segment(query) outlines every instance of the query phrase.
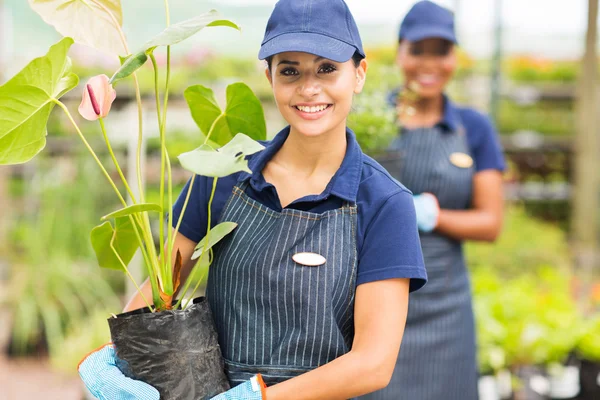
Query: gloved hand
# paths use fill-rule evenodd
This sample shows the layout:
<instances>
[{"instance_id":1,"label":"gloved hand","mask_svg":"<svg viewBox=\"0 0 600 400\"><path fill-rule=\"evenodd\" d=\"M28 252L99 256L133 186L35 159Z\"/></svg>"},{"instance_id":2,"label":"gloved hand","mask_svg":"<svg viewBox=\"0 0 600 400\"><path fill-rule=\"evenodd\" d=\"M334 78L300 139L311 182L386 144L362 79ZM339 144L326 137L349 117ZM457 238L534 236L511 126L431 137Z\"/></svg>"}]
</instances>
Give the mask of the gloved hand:
<instances>
[{"instance_id":1,"label":"gloved hand","mask_svg":"<svg viewBox=\"0 0 600 400\"><path fill-rule=\"evenodd\" d=\"M424 193L417 195L413 195L413 199L416 212L418 229L423 232L431 232L437 227L440 210L439 204L437 199L432 193Z\"/></svg>"},{"instance_id":2,"label":"gloved hand","mask_svg":"<svg viewBox=\"0 0 600 400\"><path fill-rule=\"evenodd\" d=\"M91 353L82 360L78 367L79 374L85 385L94 397L101 400L160 400L159 392L153 387L143 382L126 377L119 369L116 365L116 356L114 346L110 343Z\"/></svg>"},{"instance_id":3,"label":"gloved hand","mask_svg":"<svg viewBox=\"0 0 600 400\"><path fill-rule=\"evenodd\" d=\"M266 386L260 374L257 374L247 381L231 389L212 398L211 400L266 400Z\"/></svg>"}]
</instances>

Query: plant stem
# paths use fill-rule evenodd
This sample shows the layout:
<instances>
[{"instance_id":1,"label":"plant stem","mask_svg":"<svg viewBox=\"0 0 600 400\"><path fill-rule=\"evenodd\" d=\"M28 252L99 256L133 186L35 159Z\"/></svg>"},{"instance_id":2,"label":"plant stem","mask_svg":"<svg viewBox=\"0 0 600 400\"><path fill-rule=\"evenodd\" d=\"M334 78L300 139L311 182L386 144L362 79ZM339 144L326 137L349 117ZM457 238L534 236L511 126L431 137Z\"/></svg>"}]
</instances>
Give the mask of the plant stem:
<instances>
[{"instance_id":1,"label":"plant stem","mask_svg":"<svg viewBox=\"0 0 600 400\"><path fill-rule=\"evenodd\" d=\"M141 167L141 158L143 138L143 110L139 82L137 77L137 73L133 72L133 77L138 113L138 140L136 154L136 168L140 202L145 203L145 198ZM149 234L151 240L147 242L151 257L149 261L155 270L158 268L158 262L151 233L151 227L148 212L142 212L144 226L142 230L145 234ZM119 34L126 53L130 54L125 35L118 21L113 13L103 4L95 0L90 0L109 15L114 26ZM155 300L160 298L156 284L150 274L150 279L152 282L153 292L153 296Z\"/></svg>"},{"instance_id":2,"label":"plant stem","mask_svg":"<svg viewBox=\"0 0 600 400\"><path fill-rule=\"evenodd\" d=\"M153 66L154 74L155 98L155 103L158 121L161 146L160 181L159 198L161 209L159 216L159 243L164 243L164 224L165 214L164 193L165 159L165 149L163 145L164 134L162 122L159 93L159 85L158 66L154 55L151 51L149 55ZM160 248L161 272L162 277L166 275L166 270L165 265L170 265L170 258L167 260L162 244Z\"/></svg>"},{"instance_id":3,"label":"plant stem","mask_svg":"<svg viewBox=\"0 0 600 400\"><path fill-rule=\"evenodd\" d=\"M173 200L172 191L172 177L171 164L166 145L166 120L169 94L169 90L171 70L171 46L167 46L166 50L167 54L166 67L166 74L164 100L162 116L161 131L161 148L164 153L166 160L168 190L168 209L167 248L167 259L165 263L167 275L170 277L170 287L172 292L174 292L172 272L170 273L172 268L171 265L173 246L171 245L173 236L172 231L173 222L172 217ZM170 27L170 9L168 0L164 0L166 21L166 26ZM161 175L161 183L165 179L164 175ZM164 196L160 199L164 204Z\"/></svg>"},{"instance_id":4,"label":"plant stem","mask_svg":"<svg viewBox=\"0 0 600 400\"><path fill-rule=\"evenodd\" d=\"M153 311L152 307L141 290L125 264L115 248L114 247L114 242L115 236L113 233L113 237L111 240L110 246L113 251L113 252L121 264L122 268L123 268L127 275L133 283L137 290L140 294L142 298L150 310Z\"/></svg>"},{"instance_id":5,"label":"plant stem","mask_svg":"<svg viewBox=\"0 0 600 400\"><path fill-rule=\"evenodd\" d=\"M84 136L65 105L57 99L52 99L53 102L63 109L71 123L72 123L78 134L86 147L98 165L105 176L116 193L123 206L126 207L127 203L116 186L114 182L110 176L92 148Z\"/></svg>"},{"instance_id":6,"label":"plant stem","mask_svg":"<svg viewBox=\"0 0 600 400\"><path fill-rule=\"evenodd\" d=\"M174 246L175 236L176 238L184 214L187 207L188 202L195 180L196 174L194 174L191 179L187 194L181 211L178 220L175 231L173 236L171 245L170 247ZM222 114L214 120L205 139L204 144L205 145L207 144L210 137L217 123L225 114Z\"/></svg>"},{"instance_id":7,"label":"plant stem","mask_svg":"<svg viewBox=\"0 0 600 400\"><path fill-rule=\"evenodd\" d=\"M211 194L209 199L208 208L208 212L207 233L205 239L206 244L203 248L200 258L200 261L204 256L209 243L211 230L211 212L212 204L216 190L218 178L214 177L213 182ZM191 279L188 279L184 288L180 296L180 299L177 304L176 307L180 304L186 293L191 283ZM194 291L197 290L199 283L198 283Z\"/></svg>"},{"instance_id":8,"label":"plant stem","mask_svg":"<svg viewBox=\"0 0 600 400\"><path fill-rule=\"evenodd\" d=\"M133 203L136 205L137 201L124 175L116 157L113 150L107 135L105 125L102 117L98 119L105 141L106 145L113 162L122 181L127 191L131 197Z\"/></svg>"}]
</instances>

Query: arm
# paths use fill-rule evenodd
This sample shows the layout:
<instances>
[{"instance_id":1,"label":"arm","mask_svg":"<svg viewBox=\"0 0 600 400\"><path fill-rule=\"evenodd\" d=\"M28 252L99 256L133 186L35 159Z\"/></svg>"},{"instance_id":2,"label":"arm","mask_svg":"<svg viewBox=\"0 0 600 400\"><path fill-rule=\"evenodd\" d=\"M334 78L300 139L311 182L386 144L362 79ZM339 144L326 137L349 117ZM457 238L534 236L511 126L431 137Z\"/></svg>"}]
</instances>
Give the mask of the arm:
<instances>
[{"instance_id":1,"label":"arm","mask_svg":"<svg viewBox=\"0 0 600 400\"><path fill-rule=\"evenodd\" d=\"M502 224L504 203L502 176L500 170L488 169L475 174L473 180L473 190L472 209L466 210L440 210L436 231L458 240L469 240L494 241L500 232Z\"/></svg>"},{"instance_id":2,"label":"arm","mask_svg":"<svg viewBox=\"0 0 600 400\"><path fill-rule=\"evenodd\" d=\"M404 330L407 315L409 286L409 279L389 279L362 284L357 287L355 305L355 338L350 352L312 371L268 388L266 398L270 400L317 400L326 399L331 400L351 398L378 390L387 386L392 375L397 358Z\"/></svg>"},{"instance_id":3,"label":"arm","mask_svg":"<svg viewBox=\"0 0 600 400\"><path fill-rule=\"evenodd\" d=\"M180 233L176 233L174 249L172 257L171 265L174 265L178 248L182 257L183 263L181 271L181 278L182 286L186 280L195 264L195 260L191 260L195 247L197 243L189 239ZM132 297L124 308L124 312L132 311L137 309L146 307L146 304L138 291ZM140 287L145 297L151 301L152 295L151 285L148 278Z\"/></svg>"}]
</instances>

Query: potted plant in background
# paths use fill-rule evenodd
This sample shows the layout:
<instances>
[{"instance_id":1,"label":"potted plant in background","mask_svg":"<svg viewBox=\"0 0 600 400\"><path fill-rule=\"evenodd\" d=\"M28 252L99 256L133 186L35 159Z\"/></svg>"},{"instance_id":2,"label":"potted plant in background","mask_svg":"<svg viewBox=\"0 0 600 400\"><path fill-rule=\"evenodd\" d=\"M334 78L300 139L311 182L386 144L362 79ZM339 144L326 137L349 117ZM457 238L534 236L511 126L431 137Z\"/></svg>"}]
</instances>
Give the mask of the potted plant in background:
<instances>
[{"instance_id":1,"label":"potted plant in background","mask_svg":"<svg viewBox=\"0 0 600 400\"><path fill-rule=\"evenodd\" d=\"M127 267L137 250L141 252L152 289L152 300L145 298L147 308L109 318L109 325L122 371L128 376L145 381L158 389L164 399L209 398L228 388L214 326L207 302L202 298L182 304L193 282L197 282L193 294L200 283L197 265L186 282L180 282L181 257L174 245L175 237L182 220L172 221L173 196L170 159L166 149L167 134L166 128L170 75L170 47L190 37L206 27L220 26L239 29L235 23L222 18L214 11L171 25L168 0L165 0L167 28L134 51L129 50L122 29L122 12L120 0L57 1L29 0L30 6L65 37L50 48L46 55L33 60L0 88L0 165L25 163L45 147L48 117L56 105L64 112L121 203L122 208L102 217L103 223L92 230L91 241L100 267L121 270L133 279ZM213 177L213 196L218 178L243 170L249 171L245 157L264 148L256 140L266 139L266 128L262 106L249 88L243 83L234 83L227 88L227 103L224 109L220 108L211 90L198 84L185 90L185 98L204 137L203 143L197 148L178 157L182 167L194 173L183 209L184 214L196 174ZM136 171L137 184L142 189L141 146L143 135L143 109L135 72L149 60L153 66L157 120L160 136L161 171L159 203L146 203L143 189L136 197L113 151L104 123L116 95L114 85L126 78L133 79L138 106L139 123ZM97 155L61 98L79 85L79 78L71 72L71 62L67 54L74 40L120 56L121 66L111 77L100 75L92 78L82 87L83 97L78 111L84 118L99 123L107 148L126 193L122 193ZM212 258L212 247L235 228L235 224L225 222L207 229L207 236L200 241L194 255L200 265L209 265ZM160 75L154 52L163 48L167 51L163 91L159 87ZM158 218L160 245L156 248L151 229L150 218ZM179 301L173 298L179 292Z\"/></svg>"}]
</instances>

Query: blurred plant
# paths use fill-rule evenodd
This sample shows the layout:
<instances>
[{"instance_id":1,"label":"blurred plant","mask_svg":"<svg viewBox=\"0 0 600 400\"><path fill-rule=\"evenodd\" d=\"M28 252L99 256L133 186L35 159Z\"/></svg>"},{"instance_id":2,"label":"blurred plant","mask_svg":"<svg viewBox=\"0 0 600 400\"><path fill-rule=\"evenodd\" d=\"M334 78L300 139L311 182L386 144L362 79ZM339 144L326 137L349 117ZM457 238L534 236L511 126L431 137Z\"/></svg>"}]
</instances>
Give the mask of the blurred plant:
<instances>
[{"instance_id":1,"label":"blurred plant","mask_svg":"<svg viewBox=\"0 0 600 400\"><path fill-rule=\"evenodd\" d=\"M63 350L61 345L66 331L80 324L90 312L98 307L117 307L118 303L115 294L98 269L94 266L92 249L87 238L87 232L95 224L98 202L102 201L102 187L88 184L98 179L98 173L85 164L80 164L74 181L65 178L65 174L60 165L44 166L48 168L41 169L27 190L29 198L36 209L28 211L33 215L23 217L12 234L11 252L7 254L11 264L11 269L8 287L9 291L2 306L14 310L12 337L13 351L21 355L44 339L51 355L61 354ZM82 192L86 192L87 196L81 196ZM36 198L43 199L37 203Z\"/></svg>"},{"instance_id":2,"label":"blurred plant","mask_svg":"<svg viewBox=\"0 0 600 400\"><path fill-rule=\"evenodd\" d=\"M553 224L535 219L529 216L522 207L513 206L506 209L503 232L494 244L479 242L467 242L465 246L466 257L470 266L473 271L480 267L490 267L503 278L509 278L521 276L525 271L535 273L540 267L551 266L563 270L568 269L571 264L570 254L565 232Z\"/></svg>"},{"instance_id":3,"label":"blurred plant","mask_svg":"<svg viewBox=\"0 0 600 400\"><path fill-rule=\"evenodd\" d=\"M589 361L600 362L600 315L596 315L588 320L582 330L582 334L576 348L577 353L580 357Z\"/></svg>"},{"instance_id":4,"label":"blurred plant","mask_svg":"<svg viewBox=\"0 0 600 400\"><path fill-rule=\"evenodd\" d=\"M570 135L574 134L575 116L572 102L548 101L540 101L530 105L519 105L509 100L505 100L500 103L500 109L498 123L498 130L502 133L510 134L520 130L532 130L547 135Z\"/></svg>"},{"instance_id":5,"label":"blurred plant","mask_svg":"<svg viewBox=\"0 0 600 400\"><path fill-rule=\"evenodd\" d=\"M95 349L105 344L111 340L110 332L106 321L109 316L104 309L97 308L78 323L72 325L66 330L65 334L57 344L61 351L52 353L50 358L51 364L56 369L68 374L77 374L77 365L83 355L89 353L91 349Z\"/></svg>"},{"instance_id":6,"label":"blurred plant","mask_svg":"<svg viewBox=\"0 0 600 400\"><path fill-rule=\"evenodd\" d=\"M353 109L348 118L347 124L355 133L362 150L369 154L373 154L380 150L386 149L393 139L397 134L398 130L396 123L395 109L387 103L385 93L375 92L373 93L362 93L353 100Z\"/></svg>"},{"instance_id":7,"label":"blurred plant","mask_svg":"<svg viewBox=\"0 0 600 400\"><path fill-rule=\"evenodd\" d=\"M509 59L507 64L508 75L512 80L520 82L557 82L570 83L576 81L579 71L579 63L575 61L555 61L538 57L524 56L520 56Z\"/></svg>"}]
</instances>

